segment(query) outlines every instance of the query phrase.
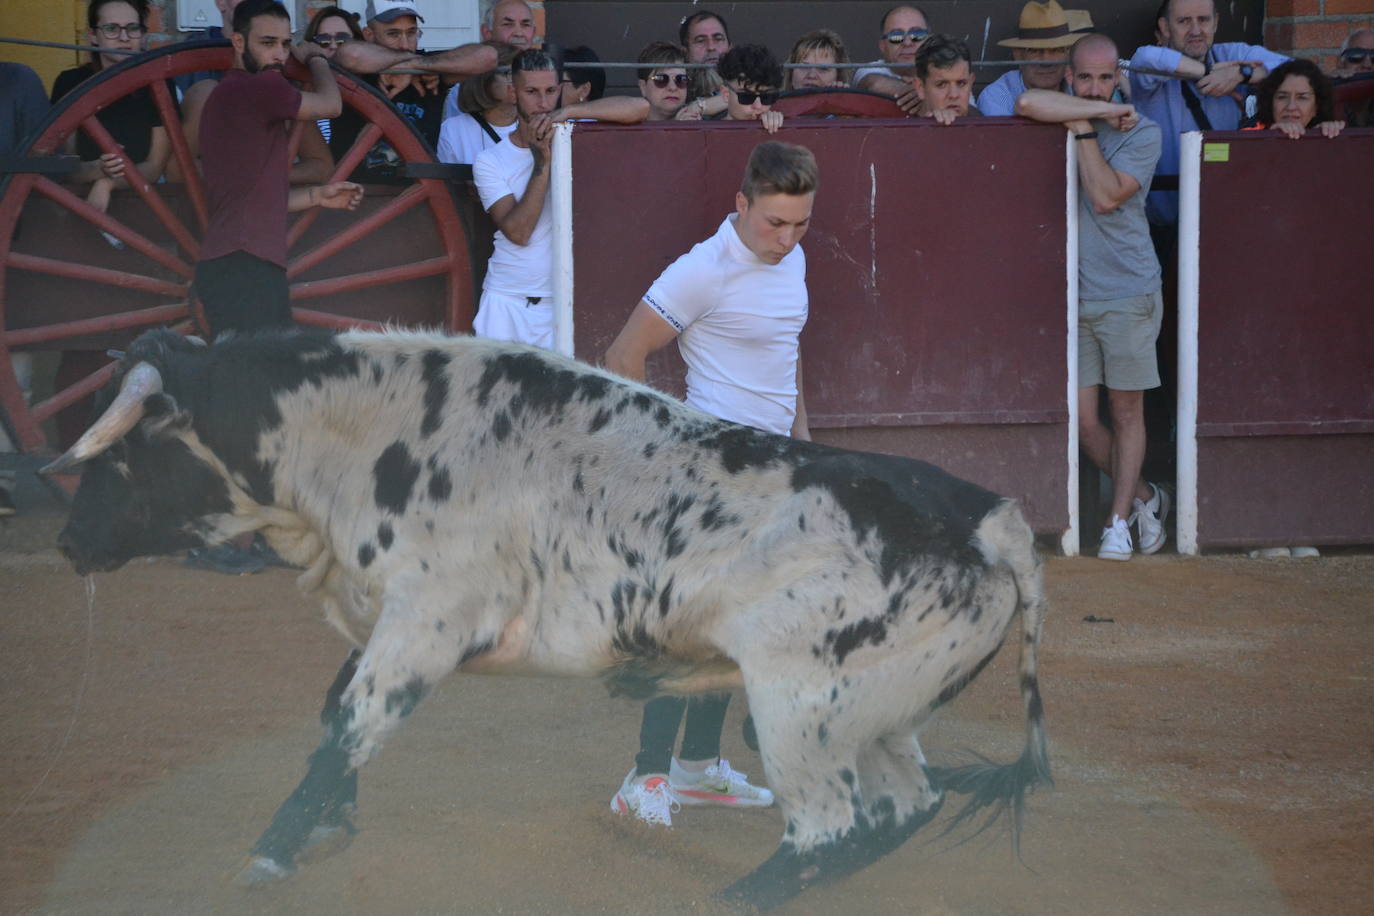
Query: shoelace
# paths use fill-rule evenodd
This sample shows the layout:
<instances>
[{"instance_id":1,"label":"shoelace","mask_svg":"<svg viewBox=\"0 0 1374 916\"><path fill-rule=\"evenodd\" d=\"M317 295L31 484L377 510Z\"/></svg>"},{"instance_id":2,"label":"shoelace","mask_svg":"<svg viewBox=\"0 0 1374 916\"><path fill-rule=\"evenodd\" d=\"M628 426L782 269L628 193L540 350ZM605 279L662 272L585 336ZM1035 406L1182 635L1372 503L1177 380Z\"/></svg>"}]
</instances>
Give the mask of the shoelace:
<instances>
[{"instance_id":1,"label":"shoelace","mask_svg":"<svg viewBox=\"0 0 1374 916\"><path fill-rule=\"evenodd\" d=\"M680 809L680 805L676 800L666 779L659 779L653 787L645 784L636 787L637 797L635 807L637 816L647 823L671 826L671 813Z\"/></svg>"},{"instance_id":2,"label":"shoelace","mask_svg":"<svg viewBox=\"0 0 1374 916\"><path fill-rule=\"evenodd\" d=\"M707 768L705 772L705 781L715 784L728 786L732 789L748 785L747 780L747 774L731 769L728 759L720 758L717 763Z\"/></svg>"}]
</instances>

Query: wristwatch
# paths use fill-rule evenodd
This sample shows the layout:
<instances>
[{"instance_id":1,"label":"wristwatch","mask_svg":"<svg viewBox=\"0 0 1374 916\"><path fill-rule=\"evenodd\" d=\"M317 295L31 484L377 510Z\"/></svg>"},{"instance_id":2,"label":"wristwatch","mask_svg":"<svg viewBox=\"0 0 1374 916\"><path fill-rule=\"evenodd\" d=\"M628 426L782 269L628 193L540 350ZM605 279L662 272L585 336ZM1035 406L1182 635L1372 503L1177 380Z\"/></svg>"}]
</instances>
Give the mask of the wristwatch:
<instances>
[{"instance_id":1,"label":"wristwatch","mask_svg":"<svg viewBox=\"0 0 1374 916\"><path fill-rule=\"evenodd\" d=\"M1074 140L1081 141L1095 139L1099 136L1097 130L1091 130L1086 132L1074 134Z\"/></svg>"},{"instance_id":2,"label":"wristwatch","mask_svg":"<svg viewBox=\"0 0 1374 916\"><path fill-rule=\"evenodd\" d=\"M1242 65L1239 69L1241 76L1241 84L1246 85L1250 83L1254 71L1252 66L1248 65Z\"/></svg>"}]
</instances>

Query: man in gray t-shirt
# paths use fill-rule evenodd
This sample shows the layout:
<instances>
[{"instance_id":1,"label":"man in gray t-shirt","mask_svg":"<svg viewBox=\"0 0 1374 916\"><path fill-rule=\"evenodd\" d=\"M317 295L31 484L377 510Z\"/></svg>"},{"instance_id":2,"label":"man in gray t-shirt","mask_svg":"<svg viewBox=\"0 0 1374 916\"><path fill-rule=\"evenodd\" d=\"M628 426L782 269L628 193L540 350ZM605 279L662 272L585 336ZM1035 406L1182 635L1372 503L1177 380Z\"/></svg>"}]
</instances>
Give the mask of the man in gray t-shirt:
<instances>
[{"instance_id":1,"label":"man in gray t-shirt","mask_svg":"<svg viewBox=\"0 0 1374 916\"><path fill-rule=\"evenodd\" d=\"M1144 391L1160 384L1155 348L1162 316L1161 269L1151 243L1144 203L1161 148L1161 132L1157 124L1139 117L1132 106L1110 102L1120 78L1115 44L1104 35L1089 35L1078 42L1070 52L1070 80L1075 95L1036 89L1025 92L1016 100L1016 113L1040 121L1063 124L1076 139L1079 183L1079 222L1078 421L1081 446L1114 483L1113 503L1097 556L1104 559L1129 560L1133 551L1131 526L1138 527L1138 547L1144 553L1154 553L1165 543L1163 521L1170 507L1167 492L1140 479L1145 453ZM1102 425L1098 412L1100 386L1106 384L1112 428Z\"/></svg>"}]
</instances>

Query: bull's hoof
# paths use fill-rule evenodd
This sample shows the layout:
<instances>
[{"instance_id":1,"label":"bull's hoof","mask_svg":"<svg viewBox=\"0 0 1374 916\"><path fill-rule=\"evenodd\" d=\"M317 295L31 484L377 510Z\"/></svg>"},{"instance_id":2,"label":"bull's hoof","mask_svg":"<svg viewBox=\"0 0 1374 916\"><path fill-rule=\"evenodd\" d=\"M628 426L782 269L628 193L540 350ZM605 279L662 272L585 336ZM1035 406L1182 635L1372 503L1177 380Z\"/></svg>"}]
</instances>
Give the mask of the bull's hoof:
<instances>
[{"instance_id":1,"label":"bull's hoof","mask_svg":"<svg viewBox=\"0 0 1374 916\"><path fill-rule=\"evenodd\" d=\"M263 887L281 881L294 873L295 869L263 856L253 856L235 878L234 883L241 887Z\"/></svg>"},{"instance_id":2,"label":"bull's hoof","mask_svg":"<svg viewBox=\"0 0 1374 916\"><path fill-rule=\"evenodd\" d=\"M339 853L349 846L358 832L356 827L346 819L337 823L318 825L312 829L297 857L297 863L303 865L316 863Z\"/></svg>"}]
</instances>

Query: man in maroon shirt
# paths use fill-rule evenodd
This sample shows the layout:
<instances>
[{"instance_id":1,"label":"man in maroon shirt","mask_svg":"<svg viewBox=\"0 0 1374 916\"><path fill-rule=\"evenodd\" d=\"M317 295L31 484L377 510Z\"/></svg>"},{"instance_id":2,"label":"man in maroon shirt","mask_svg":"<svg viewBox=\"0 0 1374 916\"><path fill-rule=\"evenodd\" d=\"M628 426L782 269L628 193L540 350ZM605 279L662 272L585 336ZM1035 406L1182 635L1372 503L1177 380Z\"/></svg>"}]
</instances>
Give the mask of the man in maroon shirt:
<instances>
[{"instance_id":1,"label":"man in maroon shirt","mask_svg":"<svg viewBox=\"0 0 1374 916\"><path fill-rule=\"evenodd\" d=\"M339 115L343 103L323 49L313 44L292 45L290 21L286 9L277 0L244 0L234 9L232 43L235 51L234 66L208 97L200 124L201 163L209 201L209 221L195 275L195 291L203 305L211 336L230 330L243 332L292 324L286 275L287 247L287 213L319 206L335 209L355 209L363 195L361 186L348 182L290 188L288 147L292 121L312 121ZM292 54L310 67L313 91L299 91L283 75L285 60Z\"/></svg>"}]
</instances>

